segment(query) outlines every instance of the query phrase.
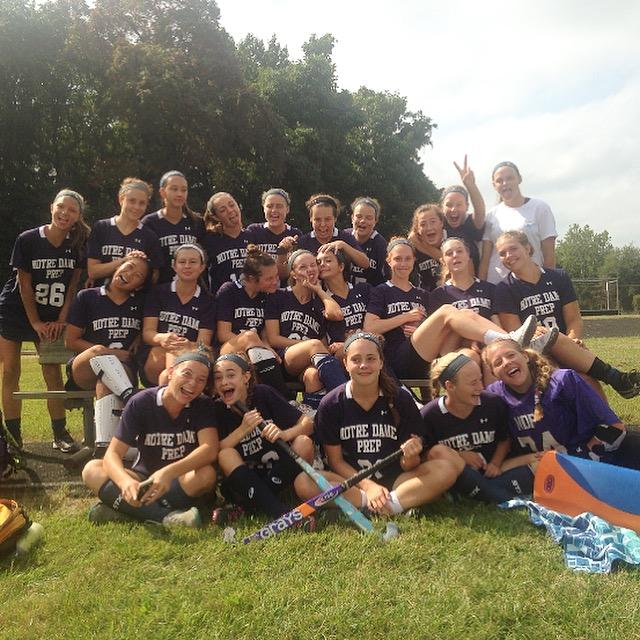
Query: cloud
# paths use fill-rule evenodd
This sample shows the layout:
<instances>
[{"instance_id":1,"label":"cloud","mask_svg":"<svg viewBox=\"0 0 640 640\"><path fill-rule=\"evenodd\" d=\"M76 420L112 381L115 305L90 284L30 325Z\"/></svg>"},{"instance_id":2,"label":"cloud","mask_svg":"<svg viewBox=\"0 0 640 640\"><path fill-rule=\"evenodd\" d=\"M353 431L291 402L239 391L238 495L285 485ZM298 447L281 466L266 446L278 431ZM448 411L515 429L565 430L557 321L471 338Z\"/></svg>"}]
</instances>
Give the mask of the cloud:
<instances>
[{"instance_id":1,"label":"cloud","mask_svg":"<svg viewBox=\"0 0 640 640\"><path fill-rule=\"evenodd\" d=\"M573 222L609 230L616 244L640 240L635 191L640 183L640 163L633 157L640 138L637 114L640 103L640 41L636 33L640 18L640 2L622 0L609 6L593 0L542 1L534 3L453 0L448 3L412 0L400 2L327 0L314 4L280 0L259 3L236 0L219 0L222 25L238 40L250 32L266 40L274 33L294 58L301 56L301 46L311 34L332 33L337 39L334 56L340 87L353 90L363 85L373 89L395 91L408 98L409 108L429 115L438 125L433 137L433 149L424 150L425 171L439 186L455 182L457 175L451 163L468 152L481 189L489 205L494 202L489 173L496 162L509 157L521 166L526 194L547 200L556 214L561 233Z\"/></svg>"}]
</instances>

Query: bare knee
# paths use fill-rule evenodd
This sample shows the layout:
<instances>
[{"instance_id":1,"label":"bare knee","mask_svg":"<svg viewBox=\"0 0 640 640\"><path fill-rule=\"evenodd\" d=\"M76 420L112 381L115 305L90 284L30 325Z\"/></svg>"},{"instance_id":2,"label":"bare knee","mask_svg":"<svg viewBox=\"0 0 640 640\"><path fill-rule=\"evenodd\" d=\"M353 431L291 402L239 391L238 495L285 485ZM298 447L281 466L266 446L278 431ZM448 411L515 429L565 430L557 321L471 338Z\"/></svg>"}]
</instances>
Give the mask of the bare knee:
<instances>
[{"instance_id":1,"label":"bare knee","mask_svg":"<svg viewBox=\"0 0 640 640\"><path fill-rule=\"evenodd\" d=\"M233 448L224 448L219 451L218 456L218 463L224 475L229 476L236 468L244 463L239 453Z\"/></svg>"},{"instance_id":2,"label":"bare knee","mask_svg":"<svg viewBox=\"0 0 640 640\"><path fill-rule=\"evenodd\" d=\"M108 476L104 468L102 460L90 460L84 467L82 471L82 479L84 483L96 496L100 488L108 478Z\"/></svg>"},{"instance_id":3,"label":"bare knee","mask_svg":"<svg viewBox=\"0 0 640 640\"><path fill-rule=\"evenodd\" d=\"M308 367L303 374L303 382L305 391L310 393L318 391L323 388L323 384L320 379L318 371L315 367Z\"/></svg>"},{"instance_id":4,"label":"bare knee","mask_svg":"<svg viewBox=\"0 0 640 640\"><path fill-rule=\"evenodd\" d=\"M296 453L308 462L312 461L314 456L315 450L314 444L311 438L305 435L299 435L292 441L292 447Z\"/></svg>"},{"instance_id":5,"label":"bare knee","mask_svg":"<svg viewBox=\"0 0 640 640\"><path fill-rule=\"evenodd\" d=\"M456 451L445 445L437 444L429 450L428 457L428 461L447 461L456 471L456 477L464 470L465 463L461 456Z\"/></svg>"},{"instance_id":6,"label":"bare knee","mask_svg":"<svg viewBox=\"0 0 640 640\"><path fill-rule=\"evenodd\" d=\"M198 496L207 493L212 490L215 485L216 479L216 471L212 465L206 465L194 471L187 480L187 474L180 479L186 494L193 496Z\"/></svg>"}]
</instances>

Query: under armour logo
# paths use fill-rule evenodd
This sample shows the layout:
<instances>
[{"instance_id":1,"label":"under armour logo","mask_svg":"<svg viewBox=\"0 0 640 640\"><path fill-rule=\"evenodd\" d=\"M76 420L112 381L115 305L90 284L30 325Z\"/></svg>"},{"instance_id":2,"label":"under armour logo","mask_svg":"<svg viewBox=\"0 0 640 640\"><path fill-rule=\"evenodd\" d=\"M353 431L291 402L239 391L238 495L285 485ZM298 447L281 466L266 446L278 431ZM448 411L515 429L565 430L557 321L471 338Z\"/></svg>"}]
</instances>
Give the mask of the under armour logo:
<instances>
[{"instance_id":1,"label":"under armour logo","mask_svg":"<svg viewBox=\"0 0 640 640\"><path fill-rule=\"evenodd\" d=\"M192 311L198 311L198 307L194 306L190 307L192 308Z\"/></svg>"},{"instance_id":2,"label":"under armour logo","mask_svg":"<svg viewBox=\"0 0 640 640\"><path fill-rule=\"evenodd\" d=\"M480 424L484 424L488 423L488 418L480 418L480 421L479 419Z\"/></svg>"},{"instance_id":3,"label":"under armour logo","mask_svg":"<svg viewBox=\"0 0 640 640\"><path fill-rule=\"evenodd\" d=\"M141 244L141 239L137 238L133 240L135 241L134 242L138 244Z\"/></svg>"}]
</instances>

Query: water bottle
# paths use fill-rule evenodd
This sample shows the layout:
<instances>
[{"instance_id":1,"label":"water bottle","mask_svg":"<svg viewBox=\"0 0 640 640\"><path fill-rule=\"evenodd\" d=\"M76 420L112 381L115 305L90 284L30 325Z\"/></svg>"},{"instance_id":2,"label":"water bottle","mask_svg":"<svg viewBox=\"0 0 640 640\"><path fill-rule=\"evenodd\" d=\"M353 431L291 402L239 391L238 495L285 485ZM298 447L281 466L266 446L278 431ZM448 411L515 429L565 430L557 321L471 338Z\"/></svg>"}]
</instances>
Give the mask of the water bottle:
<instances>
[{"instance_id":1,"label":"water bottle","mask_svg":"<svg viewBox=\"0 0 640 640\"><path fill-rule=\"evenodd\" d=\"M44 531L43 526L36 522L33 522L27 531L22 534L18 539L16 545L16 556L25 555L42 539Z\"/></svg>"}]
</instances>

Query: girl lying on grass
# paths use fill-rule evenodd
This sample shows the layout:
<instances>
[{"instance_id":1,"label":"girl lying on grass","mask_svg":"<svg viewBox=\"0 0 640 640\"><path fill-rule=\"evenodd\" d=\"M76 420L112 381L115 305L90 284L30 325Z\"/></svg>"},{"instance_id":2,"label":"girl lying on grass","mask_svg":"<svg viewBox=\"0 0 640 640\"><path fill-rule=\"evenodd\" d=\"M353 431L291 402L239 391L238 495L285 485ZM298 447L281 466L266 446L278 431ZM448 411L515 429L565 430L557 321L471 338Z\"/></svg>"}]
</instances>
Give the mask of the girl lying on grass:
<instances>
[{"instance_id":1,"label":"girl lying on grass","mask_svg":"<svg viewBox=\"0 0 640 640\"><path fill-rule=\"evenodd\" d=\"M509 407L509 427L512 439L525 451L533 452L530 456L532 463L537 459L538 453L551 449L620 466L640 469L640 441L632 434L627 434L623 424L606 403L576 372L570 369L557 369L544 357L529 349L524 349L512 340L499 340L485 348L482 356L498 380L489 386L488 390L502 397Z\"/></svg>"}]
</instances>

